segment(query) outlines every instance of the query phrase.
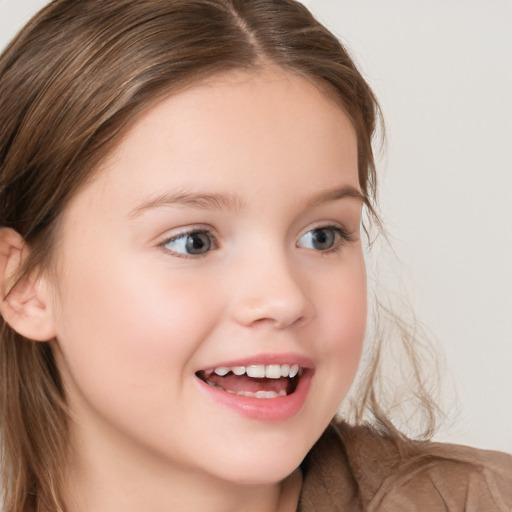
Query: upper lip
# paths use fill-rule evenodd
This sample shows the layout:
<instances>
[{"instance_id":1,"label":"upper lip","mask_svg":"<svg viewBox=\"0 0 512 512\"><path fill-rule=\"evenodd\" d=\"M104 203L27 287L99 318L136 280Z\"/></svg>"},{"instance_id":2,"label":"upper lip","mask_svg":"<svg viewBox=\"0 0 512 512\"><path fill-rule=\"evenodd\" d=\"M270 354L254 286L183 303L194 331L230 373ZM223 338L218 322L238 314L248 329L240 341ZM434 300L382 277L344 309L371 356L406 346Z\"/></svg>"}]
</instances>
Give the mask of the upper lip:
<instances>
[{"instance_id":1,"label":"upper lip","mask_svg":"<svg viewBox=\"0 0 512 512\"><path fill-rule=\"evenodd\" d=\"M313 369L314 367L312 360L307 357L298 354L290 353L281 353L279 354L268 353L264 354L259 354L252 356L245 357L240 359L223 361L200 369L202 371L214 370L215 368L224 367L237 367L255 365L282 365L287 364L291 365L296 364L305 369Z\"/></svg>"}]
</instances>

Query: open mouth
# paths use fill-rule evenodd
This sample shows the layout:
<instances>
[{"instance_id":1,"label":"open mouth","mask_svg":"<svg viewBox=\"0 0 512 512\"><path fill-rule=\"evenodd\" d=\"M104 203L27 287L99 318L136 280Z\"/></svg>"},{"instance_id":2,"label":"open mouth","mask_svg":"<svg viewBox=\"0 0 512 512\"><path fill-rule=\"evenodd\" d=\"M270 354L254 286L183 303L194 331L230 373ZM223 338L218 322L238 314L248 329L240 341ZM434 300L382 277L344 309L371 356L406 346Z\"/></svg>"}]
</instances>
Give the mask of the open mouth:
<instances>
[{"instance_id":1,"label":"open mouth","mask_svg":"<svg viewBox=\"0 0 512 512\"><path fill-rule=\"evenodd\" d=\"M230 394L261 399L271 399L288 396L294 393L305 370L297 364L273 364L269 365L254 365L229 367L224 366L196 372L196 376L208 385Z\"/></svg>"}]
</instances>

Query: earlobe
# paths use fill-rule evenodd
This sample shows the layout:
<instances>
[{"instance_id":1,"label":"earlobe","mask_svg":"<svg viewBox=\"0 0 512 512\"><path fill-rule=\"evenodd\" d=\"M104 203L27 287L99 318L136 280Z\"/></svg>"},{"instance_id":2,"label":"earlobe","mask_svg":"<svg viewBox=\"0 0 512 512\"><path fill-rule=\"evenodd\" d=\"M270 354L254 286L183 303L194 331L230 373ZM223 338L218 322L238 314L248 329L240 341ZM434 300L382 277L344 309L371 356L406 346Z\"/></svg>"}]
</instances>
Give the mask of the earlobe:
<instances>
[{"instance_id":1,"label":"earlobe","mask_svg":"<svg viewBox=\"0 0 512 512\"><path fill-rule=\"evenodd\" d=\"M50 296L47 285L43 279L36 276L35 272L23 275L14 281L27 255L27 249L22 237L15 231L9 228L0 228L0 313L5 321L17 332L26 338L35 341L49 341L55 337L55 331Z\"/></svg>"}]
</instances>

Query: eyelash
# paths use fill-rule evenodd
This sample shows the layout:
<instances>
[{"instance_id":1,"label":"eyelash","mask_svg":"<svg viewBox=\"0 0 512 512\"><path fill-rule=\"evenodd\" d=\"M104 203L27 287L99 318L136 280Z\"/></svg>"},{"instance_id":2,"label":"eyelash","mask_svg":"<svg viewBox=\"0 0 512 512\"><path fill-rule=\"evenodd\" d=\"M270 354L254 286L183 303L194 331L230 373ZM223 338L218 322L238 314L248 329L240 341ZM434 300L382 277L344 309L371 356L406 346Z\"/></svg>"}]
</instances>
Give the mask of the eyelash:
<instances>
[{"instance_id":1,"label":"eyelash","mask_svg":"<svg viewBox=\"0 0 512 512\"><path fill-rule=\"evenodd\" d=\"M302 235L299 240L304 236L309 233L320 230L327 229L332 230L337 238L337 240L335 239L332 247L328 249L324 250L319 250L315 251L321 256L326 256L339 253L343 248L345 246L350 243L354 241L354 235L351 233L344 227L338 224L321 224L311 228Z\"/></svg>"},{"instance_id":2,"label":"eyelash","mask_svg":"<svg viewBox=\"0 0 512 512\"><path fill-rule=\"evenodd\" d=\"M194 228L189 230L185 230L163 241L159 246L163 248L167 253L175 257L186 259L195 259L207 256L210 251L218 249L219 246L217 242L217 238L210 229L206 228ZM172 242L188 236L189 237L195 235L200 235L202 234L207 235L211 243L212 248L203 254L191 254L181 253L168 249L166 246Z\"/></svg>"},{"instance_id":3,"label":"eyelash","mask_svg":"<svg viewBox=\"0 0 512 512\"><path fill-rule=\"evenodd\" d=\"M210 229L204 228L197 228L183 231L161 242L159 246L174 257L189 259L195 259L207 256L210 252L219 248L217 238ZM298 244L303 237L309 233L322 230L332 230L337 238L334 241L332 247L325 250L319 250L315 251L322 255L336 254L347 244L353 241L353 235L343 227L337 224L326 224L313 227L300 236L296 246L300 248ZM207 235L211 244L211 249L202 254L191 254L181 253L168 249L166 246L172 242L179 240L181 238L193 236L194 235Z\"/></svg>"}]
</instances>

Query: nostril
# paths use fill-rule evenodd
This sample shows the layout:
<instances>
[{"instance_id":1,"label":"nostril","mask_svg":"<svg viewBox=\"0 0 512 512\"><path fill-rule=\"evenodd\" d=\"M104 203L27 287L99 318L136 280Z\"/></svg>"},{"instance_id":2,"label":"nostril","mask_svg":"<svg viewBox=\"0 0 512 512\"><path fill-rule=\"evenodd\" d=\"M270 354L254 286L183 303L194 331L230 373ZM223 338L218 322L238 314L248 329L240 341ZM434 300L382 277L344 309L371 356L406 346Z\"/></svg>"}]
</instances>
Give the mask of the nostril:
<instances>
[{"instance_id":1,"label":"nostril","mask_svg":"<svg viewBox=\"0 0 512 512\"><path fill-rule=\"evenodd\" d=\"M267 326L274 326L278 327L276 320L269 318L260 318L251 322L250 326L255 328Z\"/></svg>"}]
</instances>

